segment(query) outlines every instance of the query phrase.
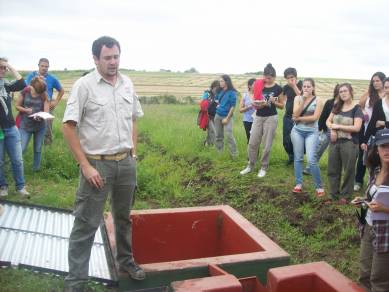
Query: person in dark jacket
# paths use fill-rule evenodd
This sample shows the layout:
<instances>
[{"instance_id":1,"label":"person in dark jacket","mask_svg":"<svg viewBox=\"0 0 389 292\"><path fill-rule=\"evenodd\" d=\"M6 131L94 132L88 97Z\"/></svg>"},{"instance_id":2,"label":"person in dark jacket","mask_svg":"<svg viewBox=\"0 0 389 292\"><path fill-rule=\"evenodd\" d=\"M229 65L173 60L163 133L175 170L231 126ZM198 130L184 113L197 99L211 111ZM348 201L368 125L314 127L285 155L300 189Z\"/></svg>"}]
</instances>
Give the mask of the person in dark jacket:
<instances>
[{"instance_id":1,"label":"person in dark jacket","mask_svg":"<svg viewBox=\"0 0 389 292\"><path fill-rule=\"evenodd\" d=\"M0 58L0 126L3 133L3 139L0 140L0 197L8 196L8 185L6 181L4 170L4 158L6 151L11 161L13 177L15 182L17 192L23 196L28 196L29 194L25 188L24 171L21 142L21 138L18 130L15 125L15 121L12 112L12 99L9 93L23 90L26 85L24 80L20 74L9 64L7 59L3 58ZM16 80L9 82L5 80L6 71L10 71Z\"/></svg>"},{"instance_id":2,"label":"person in dark jacket","mask_svg":"<svg viewBox=\"0 0 389 292\"><path fill-rule=\"evenodd\" d=\"M363 143L361 144L361 148L366 151L367 149L367 144L371 136L375 136L376 132L381 129L385 128L385 126L389 120L389 90L386 90L385 88L388 84L389 78L384 79L384 89L385 94L384 97L376 102L373 108L372 115L364 136L363 137Z\"/></svg>"},{"instance_id":3,"label":"person in dark jacket","mask_svg":"<svg viewBox=\"0 0 389 292\"><path fill-rule=\"evenodd\" d=\"M361 128L360 135L360 140L363 141L363 137L365 134L370 120L372 116L372 113L375 103L379 100L384 97L385 93L384 94L383 84L386 77L384 73L380 72L375 72L371 78L368 91L360 97L359 103L363 111L364 115L364 122ZM357 163L356 167L356 171L354 187L354 191L359 191L363 185L363 182L366 171L366 168L363 157L367 156L366 155L366 145L361 144L359 150L359 154Z\"/></svg>"}]
</instances>

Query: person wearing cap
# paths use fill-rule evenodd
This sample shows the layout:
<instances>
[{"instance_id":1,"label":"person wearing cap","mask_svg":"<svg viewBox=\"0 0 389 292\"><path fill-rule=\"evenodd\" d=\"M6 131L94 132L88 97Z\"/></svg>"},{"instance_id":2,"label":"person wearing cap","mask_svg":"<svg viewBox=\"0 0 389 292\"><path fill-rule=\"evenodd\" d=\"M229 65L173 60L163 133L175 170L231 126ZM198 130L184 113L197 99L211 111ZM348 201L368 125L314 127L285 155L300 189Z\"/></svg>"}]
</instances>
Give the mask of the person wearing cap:
<instances>
[{"instance_id":1,"label":"person wearing cap","mask_svg":"<svg viewBox=\"0 0 389 292\"><path fill-rule=\"evenodd\" d=\"M38 71L31 72L26 78L26 84L29 86L34 77L41 76L45 80L47 87L47 92L50 109L50 112L52 115L54 110L62 98L65 92L59 80L53 75L48 73L49 65L49 60L46 58L41 58L38 63ZM46 131L44 143L48 145L52 144L53 137L52 130L52 126L53 120L46 120ZM53 99L54 88L58 92L56 97L57 98Z\"/></svg>"},{"instance_id":2,"label":"person wearing cap","mask_svg":"<svg viewBox=\"0 0 389 292\"><path fill-rule=\"evenodd\" d=\"M366 164L368 168L370 176L370 180L367 189L365 198L357 197L351 202L356 206L362 208L359 217L361 236L360 259L360 270L359 281L366 291L379 292L389 291L389 279L388 275L389 263L389 129L385 129L377 131L373 144L368 153Z\"/></svg>"},{"instance_id":3,"label":"person wearing cap","mask_svg":"<svg viewBox=\"0 0 389 292\"><path fill-rule=\"evenodd\" d=\"M129 274L133 280L145 280L145 273L133 258L131 238L131 222L129 218L137 183L136 176L137 118L143 116L143 112L132 82L128 77L118 72L120 60L120 45L118 41L108 36L103 36L94 41L92 47L93 58L97 68L74 83L63 118L63 134L71 150L80 167L80 181L76 196L74 212L75 218L69 241L68 261L69 265L69 273L65 280L65 291L84 291L85 285L88 280L89 259L96 231L103 219L104 206L109 192L111 196L111 207L115 228L116 250L116 261L120 272Z\"/></svg>"}]
</instances>

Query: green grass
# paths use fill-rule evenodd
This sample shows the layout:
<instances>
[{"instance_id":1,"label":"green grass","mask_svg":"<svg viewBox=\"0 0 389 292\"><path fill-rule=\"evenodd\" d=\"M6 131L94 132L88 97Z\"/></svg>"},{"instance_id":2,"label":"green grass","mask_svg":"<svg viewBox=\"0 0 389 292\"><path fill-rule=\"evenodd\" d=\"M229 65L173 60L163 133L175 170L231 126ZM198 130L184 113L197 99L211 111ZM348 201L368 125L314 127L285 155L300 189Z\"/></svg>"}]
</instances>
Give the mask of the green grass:
<instances>
[{"instance_id":1,"label":"green grass","mask_svg":"<svg viewBox=\"0 0 389 292\"><path fill-rule=\"evenodd\" d=\"M145 117L139 120L138 175L139 190L137 194L135 208L139 209L224 204L228 204L235 208L288 252L290 253L293 263L300 263L324 260L328 262L347 276L355 280L358 273L358 258L359 242L352 208L348 206L327 205L313 196L313 183L311 177L303 177L309 193L298 196L292 195L291 190L294 183L293 167L285 167L287 157L282 145L282 124L281 113L276 137L271 153L270 166L267 176L260 180L254 173L241 177L238 172L246 166L246 139L240 119L240 114L236 114L234 129L240 155L238 159L231 160L227 150L220 155L214 149L201 146L206 133L196 127L197 106L171 105L144 105ZM62 137L60 129L64 106L63 101L56 111L56 119L54 125L54 145L44 147L42 170L37 173L32 173L32 144L24 156L27 187L33 194L28 202L55 207L72 209L78 181L78 168ZM56 291L63 286L63 278L12 269L1 269L0 274L0 286L2 291ZM327 159L326 153L320 163L324 183L327 183L326 175ZM22 200L12 191L8 199L15 201ZM92 285L93 289L103 291L105 287L98 285ZM14 182L8 177L10 185Z\"/></svg>"}]
</instances>

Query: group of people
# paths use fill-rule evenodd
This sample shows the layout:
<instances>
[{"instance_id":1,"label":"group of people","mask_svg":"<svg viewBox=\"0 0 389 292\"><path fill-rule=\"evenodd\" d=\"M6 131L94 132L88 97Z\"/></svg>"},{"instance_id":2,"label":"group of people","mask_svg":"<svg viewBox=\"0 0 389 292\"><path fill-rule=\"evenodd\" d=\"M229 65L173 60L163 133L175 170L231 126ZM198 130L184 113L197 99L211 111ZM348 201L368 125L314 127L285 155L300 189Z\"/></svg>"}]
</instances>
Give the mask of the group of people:
<instances>
[{"instance_id":1,"label":"group of people","mask_svg":"<svg viewBox=\"0 0 389 292\"><path fill-rule=\"evenodd\" d=\"M12 168L12 172L17 192L24 197L30 195L25 186L23 155L26 150L32 136L34 141L33 148L34 153L33 170L37 172L40 168L42 153L42 146L46 134L46 144L51 144L52 140L52 120L46 120L32 115L41 112L52 112L65 93L58 79L48 73L49 63L48 59L44 58L40 59L38 65L39 70L30 73L25 80L16 69L12 67L6 58L0 58L0 168L0 197L4 197L8 195L8 185L5 176L4 168L5 166L5 152L9 156ZM19 113L15 120L12 111L13 92L20 92L15 102L15 107ZM8 70L11 73L15 80L9 83L5 78ZM55 100L52 99L54 89L59 92Z\"/></svg>"},{"instance_id":2,"label":"group of people","mask_svg":"<svg viewBox=\"0 0 389 292\"><path fill-rule=\"evenodd\" d=\"M276 83L276 71L270 63L265 68L263 79L248 81L248 90L239 102L239 110L243 115L243 123L247 138L248 166L240 173L244 175L254 171L261 142L263 147L259 177L265 177L269 166L270 154L278 123L278 110L286 108L283 120L283 144L288 156L288 164L293 163L296 183L293 192L302 193L304 172L311 174L314 180L317 196L324 196L318 161L329 144L328 178L330 195L335 199L344 198L362 186L366 165L370 171L366 197L357 197L351 202L361 209L359 217L362 238L360 283L369 291L389 291L387 272L389 260L389 130L384 126L389 126L389 80L381 73L373 74L368 91L361 99L359 105L353 103L353 87L348 83L337 85L334 90L334 96L323 105L315 92L315 82L310 77L298 82L295 68L287 68L283 74L288 83L283 87ZM89 259L95 233L102 219L106 198L111 194L112 212L115 226L116 256L120 271L137 280L145 280L146 274L134 260L131 244L131 223L129 216L136 188L136 170L137 118L144 115L131 79L119 72L121 49L119 41L104 35L92 43L92 54L96 69L77 80L71 91L63 118L63 134L80 168L80 181L76 195L74 212L75 218L69 241L69 273L65 280L65 291L83 291L88 280ZM31 119L29 115L41 111L49 112L53 110L63 95L63 90L59 82L47 72L49 64L47 59L39 60L39 71L31 73L26 81L4 58L0 58L0 127L0 178L1 196L7 194L7 185L4 175L4 154L6 150L10 158L17 191L23 195L29 194L25 188L22 153L26 148L31 137L34 136L34 169L38 170L40 165L42 141L45 133L51 136L50 124L38 119ZM232 158L238 157L236 141L233 135L233 118L237 101L237 92L229 75L222 75L204 94L203 98L208 104L207 108L208 120L206 145L215 145L217 150L223 151L225 133ZM21 91L15 105L21 116L18 129L12 114L12 100L10 92ZM13 82L4 81L7 70L16 78ZM307 156L308 166L304 169L303 164L304 152ZM57 98L52 100L53 87L59 92ZM358 158L356 176L355 165ZM342 170L344 178L341 185Z\"/></svg>"},{"instance_id":3,"label":"group of people","mask_svg":"<svg viewBox=\"0 0 389 292\"><path fill-rule=\"evenodd\" d=\"M298 81L296 68L288 68L283 72L287 83L283 88L275 82L276 72L272 65L268 64L264 69L263 78L258 80L248 79L247 88L239 103L239 112L243 114L242 120L247 139L248 165L239 174L245 175L253 171L258 160L259 146L263 144L262 156L258 175L259 179L266 176L271 151L278 123L278 109L285 109L283 120L283 145L288 157L287 165L294 164L295 184L292 192L297 194L303 192L303 173L312 175L317 197L325 196L320 170L318 162L328 147L328 177L330 200L335 200L342 204L348 203L353 192L361 189L367 166L369 170L369 180L365 197L355 197L350 203L362 208L359 216L361 236L361 266L360 281L367 291L389 291L389 278L387 273L389 265L389 79L380 71L372 76L367 92L360 98L359 103L354 103L354 92L351 83L336 84L332 97L324 103L315 94L315 82L311 77ZM206 145L215 145L218 151L223 151L223 131L227 133L230 152L232 157L237 157L236 143L232 131L232 120L236 102L237 92L232 85L231 80L227 75L222 75L220 80L212 83L211 89L203 95L201 103L207 100L209 109L212 106L216 108L216 115L209 115ZM307 165L304 169L304 153L307 158ZM214 128L213 123L219 125Z\"/></svg>"}]
</instances>

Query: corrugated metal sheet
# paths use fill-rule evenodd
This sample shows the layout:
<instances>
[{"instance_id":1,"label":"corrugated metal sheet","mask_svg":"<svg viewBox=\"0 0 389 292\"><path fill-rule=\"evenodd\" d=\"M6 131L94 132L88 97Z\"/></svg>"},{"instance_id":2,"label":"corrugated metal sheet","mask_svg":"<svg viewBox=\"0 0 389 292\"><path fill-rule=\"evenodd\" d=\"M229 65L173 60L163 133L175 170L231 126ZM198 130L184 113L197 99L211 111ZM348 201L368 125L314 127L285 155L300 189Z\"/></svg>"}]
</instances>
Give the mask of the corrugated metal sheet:
<instances>
[{"instance_id":1,"label":"corrugated metal sheet","mask_svg":"<svg viewBox=\"0 0 389 292\"><path fill-rule=\"evenodd\" d=\"M4 265L21 266L43 271L65 274L68 272L68 245L70 233L73 225L74 217L71 213L60 210L34 206L16 204L8 202L1 202L4 208L4 212L0 217L0 264ZM100 227L97 231L92 249L91 257L89 267L89 276L99 281L111 283L116 280L110 268L110 256L109 251L107 256L103 238L104 228Z\"/></svg>"}]
</instances>

